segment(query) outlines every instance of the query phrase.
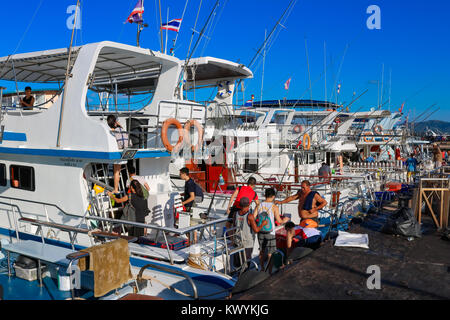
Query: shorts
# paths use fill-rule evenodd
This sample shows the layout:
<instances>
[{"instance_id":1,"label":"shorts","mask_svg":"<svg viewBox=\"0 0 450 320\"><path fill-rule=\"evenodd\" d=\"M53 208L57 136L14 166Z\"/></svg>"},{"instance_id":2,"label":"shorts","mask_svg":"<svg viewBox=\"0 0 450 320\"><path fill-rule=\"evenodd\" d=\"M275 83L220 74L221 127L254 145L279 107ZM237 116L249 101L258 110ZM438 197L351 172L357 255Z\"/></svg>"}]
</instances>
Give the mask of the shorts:
<instances>
[{"instance_id":1,"label":"shorts","mask_svg":"<svg viewBox=\"0 0 450 320\"><path fill-rule=\"evenodd\" d=\"M261 252L264 252L267 247L267 252L268 254L272 254L277 251L276 244L276 239L275 235L268 233L258 233L258 240Z\"/></svg>"},{"instance_id":2,"label":"shorts","mask_svg":"<svg viewBox=\"0 0 450 320\"><path fill-rule=\"evenodd\" d=\"M415 171L408 171L407 174L408 179L409 178L414 175L415 177L416 173Z\"/></svg>"}]
</instances>

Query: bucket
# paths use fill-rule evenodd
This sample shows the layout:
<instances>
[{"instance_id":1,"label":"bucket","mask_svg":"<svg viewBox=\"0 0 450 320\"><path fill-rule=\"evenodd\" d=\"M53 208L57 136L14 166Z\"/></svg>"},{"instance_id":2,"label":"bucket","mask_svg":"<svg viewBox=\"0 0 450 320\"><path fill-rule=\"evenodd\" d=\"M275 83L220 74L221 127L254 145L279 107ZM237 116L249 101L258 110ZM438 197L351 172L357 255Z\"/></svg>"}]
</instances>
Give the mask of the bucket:
<instances>
[{"instance_id":1,"label":"bucket","mask_svg":"<svg viewBox=\"0 0 450 320\"><path fill-rule=\"evenodd\" d=\"M59 268L57 277L58 281L58 290L63 291L70 291L71 287L71 283L70 276L68 276L64 270L60 269Z\"/></svg>"}]
</instances>

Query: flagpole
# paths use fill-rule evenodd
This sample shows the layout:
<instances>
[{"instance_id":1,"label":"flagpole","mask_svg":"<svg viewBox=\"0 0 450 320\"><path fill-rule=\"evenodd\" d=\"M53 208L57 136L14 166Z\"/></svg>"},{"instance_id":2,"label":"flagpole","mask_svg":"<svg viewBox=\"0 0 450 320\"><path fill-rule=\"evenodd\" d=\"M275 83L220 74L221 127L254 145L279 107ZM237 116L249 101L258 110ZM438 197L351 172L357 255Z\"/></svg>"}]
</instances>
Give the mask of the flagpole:
<instances>
[{"instance_id":1,"label":"flagpole","mask_svg":"<svg viewBox=\"0 0 450 320\"><path fill-rule=\"evenodd\" d=\"M168 31L170 30L166 29L166 35L165 48L165 52L163 53L167 54L167 50L168 36ZM167 13L167 25L169 22L169 8L168 6Z\"/></svg>"},{"instance_id":2,"label":"flagpole","mask_svg":"<svg viewBox=\"0 0 450 320\"><path fill-rule=\"evenodd\" d=\"M183 12L181 19L180 25L179 26L179 30L181 29L181 25L184 18L185 13L189 0L186 0L185 6ZM178 38L179 31L178 31L174 41L173 43L173 47L174 49Z\"/></svg>"},{"instance_id":3,"label":"flagpole","mask_svg":"<svg viewBox=\"0 0 450 320\"><path fill-rule=\"evenodd\" d=\"M160 21L160 30L161 46L161 52L164 52L163 41L162 28L161 30L162 26L162 22L161 7L161 0L159 0L159 5Z\"/></svg>"}]
</instances>

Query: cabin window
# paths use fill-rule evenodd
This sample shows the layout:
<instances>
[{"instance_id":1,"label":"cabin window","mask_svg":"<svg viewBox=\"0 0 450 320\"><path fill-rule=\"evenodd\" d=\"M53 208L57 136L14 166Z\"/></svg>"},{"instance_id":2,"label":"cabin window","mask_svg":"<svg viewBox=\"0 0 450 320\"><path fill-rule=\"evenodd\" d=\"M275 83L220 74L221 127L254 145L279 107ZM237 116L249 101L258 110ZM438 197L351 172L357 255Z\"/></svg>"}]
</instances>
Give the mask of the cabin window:
<instances>
[{"instance_id":1,"label":"cabin window","mask_svg":"<svg viewBox=\"0 0 450 320\"><path fill-rule=\"evenodd\" d=\"M243 171L249 173L259 172L258 171L258 160L256 159L250 159L246 158L245 161Z\"/></svg>"},{"instance_id":2,"label":"cabin window","mask_svg":"<svg viewBox=\"0 0 450 320\"><path fill-rule=\"evenodd\" d=\"M4 164L0 164L0 186L5 186L7 185L6 172L6 165Z\"/></svg>"},{"instance_id":3,"label":"cabin window","mask_svg":"<svg viewBox=\"0 0 450 320\"><path fill-rule=\"evenodd\" d=\"M31 191L35 191L35 177L34 168L25 166L11 165L10 168L10 179L11 187Z\"/></svg>"}]
</instances>

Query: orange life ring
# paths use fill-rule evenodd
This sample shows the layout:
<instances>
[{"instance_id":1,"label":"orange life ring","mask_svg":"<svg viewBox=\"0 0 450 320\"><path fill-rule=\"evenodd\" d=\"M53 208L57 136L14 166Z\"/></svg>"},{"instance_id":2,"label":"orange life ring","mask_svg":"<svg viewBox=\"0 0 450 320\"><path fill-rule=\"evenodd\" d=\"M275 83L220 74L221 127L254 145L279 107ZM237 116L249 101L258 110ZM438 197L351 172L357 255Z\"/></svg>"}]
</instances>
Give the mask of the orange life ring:
<instances>
[{"instance_id":1,"label":"orange life ring","mask_svg":"<svg viewBox=\"0 0 450 320\"><path fill-rule=\"evenodd\" d=\"M162 126L161 133L161 139L164 146L169 152L173 152L174 148L178 149L181 146L183 139L184 132L181 123L177 120L173 118L171 118L164 121ZM169 141L167 133L168 133L168 128L173 125L178 129L179 138L175 146L172 146Z\"/></svg>"},{"instance_id":2,"label":"orange life ring","mask_svg":"<svg viewBox=\"0 0 450 320\"><path fill-rule=\"evenodd\" d=\"M299 125L296 125L293 129L294 132L296 133L300 133L304 131L304 130L303 126L298 124Z\"/></svg>"},{"instance_id":3,"label":"orange life ring","mask_svg":"<svg viewBox=\"0 0 450 320\"><path fill-rule=\"evenodd\" d=\"M382 140L384 141L382 142L387 142L391 140L391 138L386 136L383 136Z\"/></svg>"},{"instance_id":4,"label":"orange life ring","mask_svg":"<svg viewBox=\"0 0 450 320\"><path fill-rule=\"evenodd\" d=\"M199 122L196 120L191 119L191 120L186 121L186 122L184 126L185 136L187 141L186 143L190 144L191 147L193 151L196 151L202 146L203 142L203 129ZM190 129L191 125L193 125L197 128L198 134L198 140L196 145L191 145L190 138Z\"/></svg>"},{"instance_id":5,"label":"orange life ring","mask_svg":"<svg viewBox=\"0 0 450 320\"><path fill-rule=\"evenodd\" d=\"M373 136L373 133L369 131L365 132L362 134L367 137L365 137L364 136L364 141L367 142L373 142L374 140L374 139L372 136L370 139L366 136L369 136L367 135Z\"/></svg>"},{"instance_id":6,"label":"orange life ring","mask_svg":"<svg viewBox=\"0 0 450 320\"><path fill-rule=\"evenodd\" d=\"M381 125L377 125L376 127L375 125L374 132L379 135L382 134L383 130L383 127Z\"/></svg>"},{"instance_id":7,"label":"orange life ring","mask_svg":"<svg viewBox=\"0 0 450 320\"><path fill-rule=\"evenodd\" d=\"M302 142L304 150L310 150L311 142L311 140L309 134L305 133L303 136L303 144Z\"/></svg>"}]
</instances>

